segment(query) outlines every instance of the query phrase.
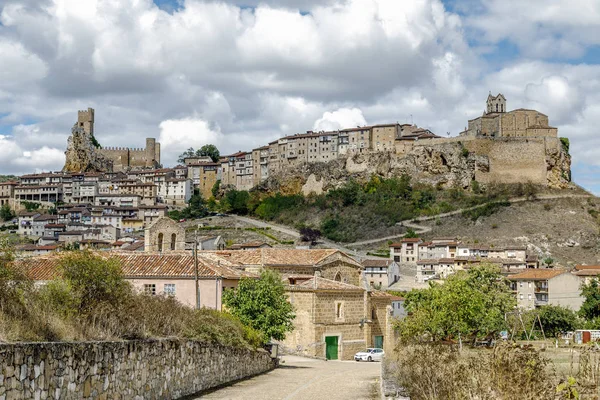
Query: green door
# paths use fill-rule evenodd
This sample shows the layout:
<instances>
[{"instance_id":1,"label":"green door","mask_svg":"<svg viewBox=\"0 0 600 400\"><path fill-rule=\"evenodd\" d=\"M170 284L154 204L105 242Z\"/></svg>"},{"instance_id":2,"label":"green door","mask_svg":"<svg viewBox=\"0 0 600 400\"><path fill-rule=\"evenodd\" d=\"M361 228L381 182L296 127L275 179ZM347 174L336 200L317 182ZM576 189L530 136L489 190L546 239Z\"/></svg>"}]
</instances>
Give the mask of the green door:
<instances>
[{"instance_id":1,"label":"green door","mask_svg":"<svg viewBox=\"0 0 600 400\"><path fill-rule=\"evenodd\" d=\"M374 347L377 348L383 348L383 336L374 336Z\"/></svg>"},{"instance_id":2,"label":"green door","mask_svg":"<svg viewBox=\"0 0 600 400\"><path fill-rule=\"evenodd\" d=\"M326 359L329 360L337 360L338 358L338 337L336 336L327 336L329 337L325 337L326 349Z\"/></svg>"}]
</instances>

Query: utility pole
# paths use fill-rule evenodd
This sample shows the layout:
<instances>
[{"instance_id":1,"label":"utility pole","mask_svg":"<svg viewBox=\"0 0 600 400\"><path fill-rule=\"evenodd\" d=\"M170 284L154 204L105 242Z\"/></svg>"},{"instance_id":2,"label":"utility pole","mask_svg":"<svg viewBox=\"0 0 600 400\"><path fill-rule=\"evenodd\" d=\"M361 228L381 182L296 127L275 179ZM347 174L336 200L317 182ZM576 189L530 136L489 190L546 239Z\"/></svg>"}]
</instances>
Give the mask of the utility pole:
<instances>
[{"instance_id":1,"label":"utility pole","mask_svg":"<svg viewBox=\"0 0 600 400\"><path fill-rule=\"evenodd\" d=\"M198 231L199 230L195 229L193 249L195 273L195 280L196 302L196 309L200 309L200 303L199 282L198 262L197 247L197 235Z\"/></svg>"}]
</instances>

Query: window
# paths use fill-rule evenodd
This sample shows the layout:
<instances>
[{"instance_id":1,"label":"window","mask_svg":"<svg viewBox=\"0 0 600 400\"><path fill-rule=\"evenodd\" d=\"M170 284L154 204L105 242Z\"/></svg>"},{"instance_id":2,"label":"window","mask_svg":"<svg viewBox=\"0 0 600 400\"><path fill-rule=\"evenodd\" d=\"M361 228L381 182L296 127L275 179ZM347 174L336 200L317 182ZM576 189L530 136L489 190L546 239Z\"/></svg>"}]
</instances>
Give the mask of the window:
<instances>
[{"instance_id":1,"label":"window","mask_svg":"<svg viewBox=\"0 0 600 400\"><path fill-rule=\"evenodd\" d=\"M164 291L165 295L170 296L175 296L176 292L175 291L175 284L164 284Z\"/></svg>"},{"instance_id":2,"label":"window","mask_svg":"<svg viewBox=\"0 0 600 400\"><path fill-rule=\"evenodd\" d=\"M520 288L523 288L523 282L520 282Z\"/></svg>"},{"instance_id":3,"label":"window","mask_svg":"<svg viewBox=\"0 0 600 400\"><path fill-rule=\"evenodd\" d=\"M171 236L171 243L170 248L172 251L175 250L176 246L176 236L177 236L174 232Z\"/></svg>"},{"instance_id":4,"label":"window","mask_svg":"<svg viewBox=\"0 0 600 400\"><path fill-rule=\"evenodd\" d=\"M520 294L519 296L520 300L523 300L523 294Z\"/></svg>"},{"instance_id":5,"label":"window","mask_svg":"<svg viewBox=\"0 0 600 400\"><path fill-rule=\"evenodd\" d=\"M530 292L528 295L528 300L532 301L530 300L532 300L532 295Z\"/></svg>"},{"instance_id":6,"label":"window","mask_svg":"<svg viewBox=\"0 0 600 400\"><path fill-rule=\"evenodd\" d=\"M343 321L344 317L344 312L343 305L344 305L342 301L337 301L335 304L335 315L336 321Z\"/></svg>"},{"instance_id":7,"label":"window","mask_svg":"<svg viewBox=\"0 0 600 400\"><path fill-rule=\"evenodd\" d=\"M144 293L150 295L156 295L156 285L154 284L144 284Z\"/></svg>"},{"instance_id":8,"label":"window","mask_svg":"<svg viewBox=\"0 0 600 400\"><path fill-rule=\"evenodd\" d=\"M162 252L163 246L163 237L164 237L163 233L159 233L158 236L157 240L158 252Z\"/></svg>"}]
</instances>

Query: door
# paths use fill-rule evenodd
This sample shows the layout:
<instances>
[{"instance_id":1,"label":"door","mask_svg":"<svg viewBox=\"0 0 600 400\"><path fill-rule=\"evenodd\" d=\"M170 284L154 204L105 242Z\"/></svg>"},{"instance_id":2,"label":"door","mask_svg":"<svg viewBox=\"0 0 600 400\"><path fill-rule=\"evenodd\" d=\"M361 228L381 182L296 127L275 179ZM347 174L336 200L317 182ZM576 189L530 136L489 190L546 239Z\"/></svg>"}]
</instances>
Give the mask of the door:
<instances>
[{"instance_id":1,"label":"door","mask_svg":"<svg viewBox=\"0 0 600 400\"><path fill-rule=\"evenodd\" d=\"M378 348L382 349L383 347L383 336L374 336L374 348Z\"/></svg>"},{"instance_id":2,"label":"door","mask_svg":"<svg viewBox=\"0 0 600 400\"><path fill-rule=\"evenodd\" d=\"M327 336L326 338L325 336L326 350L326 359L329 360L337 360L338 358L338 337L336 336Z\"/></svg>"}]
</instances>

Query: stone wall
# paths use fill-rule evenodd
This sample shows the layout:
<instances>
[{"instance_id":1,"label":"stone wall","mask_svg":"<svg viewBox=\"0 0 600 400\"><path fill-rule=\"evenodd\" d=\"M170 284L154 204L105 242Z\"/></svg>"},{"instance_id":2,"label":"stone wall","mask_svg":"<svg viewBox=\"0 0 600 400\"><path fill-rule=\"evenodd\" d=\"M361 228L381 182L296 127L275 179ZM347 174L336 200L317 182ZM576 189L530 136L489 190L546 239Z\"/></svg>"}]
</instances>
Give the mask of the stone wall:
<instances>
[{"instance_id":1,"label":"stone wall","mask_svg":"<svg viewBox=\"0 0 600 400\"><path fill-rule=\"evenodd\" d=\"M0 344L0 400L20 399L176 399L271 370L275 367L275 363L266 352L235 348L192 341L164 340L146 341L55 343Z\"/></svg>"}]
</instances>

